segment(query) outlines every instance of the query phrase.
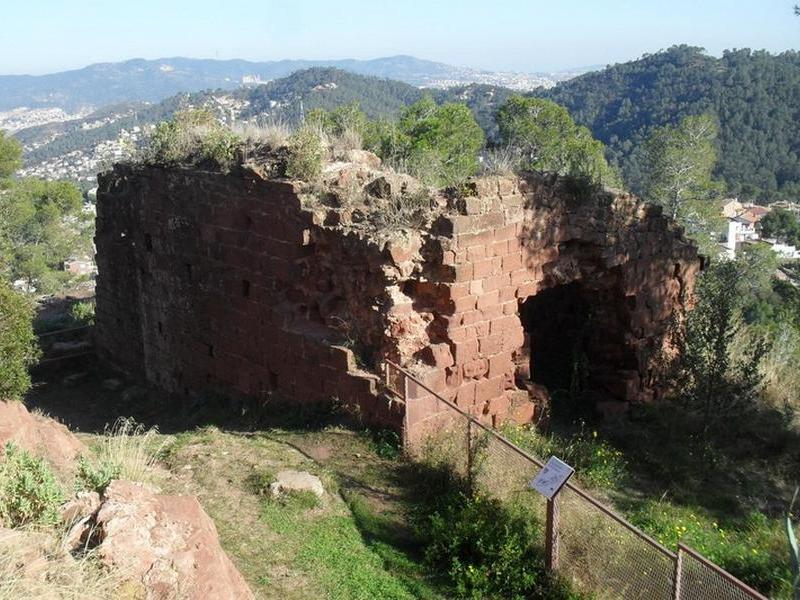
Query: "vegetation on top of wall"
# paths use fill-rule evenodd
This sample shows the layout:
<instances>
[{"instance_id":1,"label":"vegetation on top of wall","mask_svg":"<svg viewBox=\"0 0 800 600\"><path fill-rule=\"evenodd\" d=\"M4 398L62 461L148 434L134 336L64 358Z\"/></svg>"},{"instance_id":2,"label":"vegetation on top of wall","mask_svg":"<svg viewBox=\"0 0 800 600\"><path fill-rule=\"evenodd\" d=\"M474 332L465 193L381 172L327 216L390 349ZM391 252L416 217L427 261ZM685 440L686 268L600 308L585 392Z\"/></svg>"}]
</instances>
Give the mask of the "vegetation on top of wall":
<instances>
[{"instance_id":1,"label":"vegetation on top of wall","mask_svg":"<svg viewBox=\"0 0 800 600\"><path fill-rule=\"evenodd\" d=\"M232 166L236 157L236 150L242 141L237 135L218 121L213 113L206 109L188 109L175 113L172 119L158 124L142 157L144 162L152 164L189 164L197 166L212 166L225 170Z\"/></svg>"}]
</instances>

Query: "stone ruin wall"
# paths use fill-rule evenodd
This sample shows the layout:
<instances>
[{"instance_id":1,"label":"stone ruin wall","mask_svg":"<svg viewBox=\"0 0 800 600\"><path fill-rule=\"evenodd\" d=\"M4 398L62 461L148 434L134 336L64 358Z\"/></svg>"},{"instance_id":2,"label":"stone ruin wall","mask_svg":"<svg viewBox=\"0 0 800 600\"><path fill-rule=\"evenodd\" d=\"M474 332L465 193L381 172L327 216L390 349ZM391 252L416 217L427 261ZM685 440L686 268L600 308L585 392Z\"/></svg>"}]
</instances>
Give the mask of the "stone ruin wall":
<instances>
[{"instance_id":1,"label":"stone ruin wall","mask_svg":"<svg viewBox=\"0 0 800 600\"><path fill-rule=\"evenodd\" d=\"M405 420L407 439L412 442L442 423L441 407L421 389L411 388L408 408L382 393L380 370L384 357L398 362L436 391L492 426L508 419L530 423L547 400L547 391L528 380L532 341L524 323L524 303L542 291L573 284L593 310L587 346L598 357L591 376L605 410L623 410L627 403L653 400L660 392L655 356L665 343L670 320L686 303L701 263L696 249L660 210L626 194L584 193L557 177L487 178L472 182L472 196L458 199L439 197L440 214L428 227L396 233L387 238L343 224L343 210L305 200L299 182L264 179L250 170L228 175L179 169L118 167L100 178L96 243L98 250L97 313L98 345L108 359L174 393L192 397L209 388L261 399L276 392L299 403L330 402L333 397L356 406L366 422L400 428Z\"/></svg>"}]
</instances>

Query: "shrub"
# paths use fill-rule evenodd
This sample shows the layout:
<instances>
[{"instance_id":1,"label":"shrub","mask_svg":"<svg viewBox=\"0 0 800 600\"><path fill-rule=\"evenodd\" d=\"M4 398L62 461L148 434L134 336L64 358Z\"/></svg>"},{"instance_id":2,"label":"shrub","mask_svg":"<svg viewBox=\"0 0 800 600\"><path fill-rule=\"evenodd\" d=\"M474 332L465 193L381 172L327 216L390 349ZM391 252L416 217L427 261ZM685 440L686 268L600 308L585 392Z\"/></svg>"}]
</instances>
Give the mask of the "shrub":
<instances>
[{"instance_id":1,"label":"shrub","mask_svg":"<svg viewBox=\"0 0 800 600\"><path fill-rule=\"evenodd\" d=\"M80 491L84 490L93 491L102 494L112 481L120 478L122 469L120 465L101 461L95 465L84 457L80 457L78 461L78 466L76 474L76 489Z\"/></svg>"},{"instance_id":2,"label":"shrub","mask_svg":"<svg viewBox=\"0 0 800 600\"><path fill-rule=\"evenodd\" d=\"M5 457L0 466L0 521L6 526L17 527L30 524L55 525L60 521L59 507L64 500L64 496L50 468L44 460L34 456L10 442L5 445Z\"/></svg>"},{"instance_id":3,"label":"shrub","mask_svg":"<svg viewBox=\"0 0 800 600\"><path fill-rule=\"evenodd\" d=\"M402 113L398 126L399 135L395 141L402 159L406 161L411 173L426 183L438 186L458 186L468 177L476 173L479 167L478 154L484 143L484 134L467 105L453 103L437 106L431 98L427 96L407 109Z\"/></svg>"},{"instance_id":4,"label":"shrub","mask_svg":"<svg viewBox=\"0 0 800 600\"><path fill-rule=\"evenodd\" d=\"M145 161L156 164L199 164L205 162L210 162L223 169L230 167L234 161L236 150L241 143L240 138L232 131L219 122L210 110L204 109L188 109L176 113L171 120L159 123L144 154Z\"/></svg>"},{"instance_id":5,"label":"shrub","mask_svg":"<svg viewBox=\"0 0 800 600\"><path fill-rule=\"evenodd\" d=\"M763 340L756 340L737 357L733 355L735 337L740 328L743 292L742 272L735 261L727 261L716 265L706 271L699 280L697 287L697 305L687 316L683 327L675 327L677 357L671 366L673 379L682 383L674 394L676 400L686 408L698 414L704 421L704 435L732 417L739 416L754 409L763 386L760 363L768 348Z\"/></svg>"},{"instance_id":6,"label":"shrub","mask_svg":"<svg viewBox=\"0 0 800 600\"><path fill-rule=\"evenodd\" d=\"M4 281L0 280L0 358L0 400L11 399L18 399L27 392L31 384L28 368L38 359L39 351L32 325L33 307L29 299L16 292Z\"/></svg>"},{"instance_id":7,"label":"shrub","mask_svg":"<svg viewBox=\"0 0 800 600\"><path fill-rule=\"evenodd\" d=\"M299 179L310 182L316 180L321 174L325 150L320 133L312 127L307 125L301 128L289 138L289 155L286 173L288 177Z\"/></svg>"},{"instance_id":8,"label":"shrub","mask_svg":"<svg viewBox=\"0 0 800 600\"><path fill-rule=\"evenodd\" d=\"M82 301L74 304L70 310L70 316L76 325L94 325L95 321L95 303L92 301Z\"/></svg>"},{"instance_id":9,"label":"shrub","mask_svg":"<svg viewBox=\"0 0 800 600\"><path fill-rule=\"evenodd\" d=\"M543 534L537 517L520 504L506 504L483 495L472 496L462 492L451 492L445 496L438 509L424 521L422 534L427 541L425 557L429 565L443 570L449 574L459 598L553 599L574 597L565 585L549 576L544 569Z\"/></svg>"}]
</instances>

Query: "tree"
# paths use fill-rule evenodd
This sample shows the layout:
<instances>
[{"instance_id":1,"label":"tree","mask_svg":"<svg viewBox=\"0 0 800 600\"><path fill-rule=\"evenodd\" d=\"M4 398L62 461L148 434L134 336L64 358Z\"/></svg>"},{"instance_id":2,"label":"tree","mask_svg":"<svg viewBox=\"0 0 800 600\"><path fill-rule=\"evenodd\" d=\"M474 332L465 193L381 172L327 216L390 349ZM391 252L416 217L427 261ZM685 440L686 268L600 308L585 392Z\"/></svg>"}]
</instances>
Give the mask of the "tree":
<instances>
[{"instance_id":1,"label":"tree","mask_svg":"<svg viewBox=\"0 0 800 600\"><path fill-rule=\"evenodd\" d=\"M29 299L14 291L6 281L0 279L0 358L0 400L19 399L30 387L31 382L27 368L38 359L39 352L32 326L33 306Z\"/></svg>"},{"instance_id":2,"label":"tree","mask_svg":"<svg viewBox=\"0 0 800 600\"><path fill-rule=\"evenodd\" d=\"M403 111L396 128L383 131L385 138L381 145L385 152L390 152L394 155L381 157L403 162L407 168L429 184L440 186L456 186L478 170L478 155L485 141L483 132L466 105L453 103L437 105L430 96L426 96Z\"/></svg>"},{"instance_id":3,"label":"tree","mask_svg":"<svg viewBox=\"0 0 800 600\"><path fill-rule=\"evenodd\" d=\"M5 132L0 129L0 178L4 178L9 177L15 173L22 165L21 157L22 155L22 148L18 141L12 138L5 137Z\"/></svg>"},{"instance_id":4,"label":"tree","mask_svg":"<svg viewBox=\"0 0 800 600\"><path fill-rule=\"evenodd\" d=\"M716 160L715 144L719 128L714 118L709 115L687 116L675 127L666 126L655 129L646 142L645 148L647 159L647 178L645 197L649 200L662 204L673 219L678 219L688 201L707 199L715 188L711 176Z\"/></svg>"},{"instance_id":5,"label":"tree","mask_svg":"<svg viewBox=\"0 0 800 600\"><path fill-rule=\"evenodd\" d=\"M685 323L676 333L677 358L673 365L673 380L681 383L675 391L676 398L686 409L697 413L702 418L705 433L710 431L721 421L742 414L753 408L763 383L759 367L767 348L763 341L757 340L735 359L734 354L734 340L740 327L744 293L742 287L743 271L737 261L725 261L712 266L699 278L696 293L696 307L686 315Z\"/></svg>"},{"instance_id":6,"label":"tree","mask_svg":"<svg viewBox=\"0 0 800 600\"><path fill-rule=\"evenodd\" d=\"M72 183L63 181L50 181L28 178L12 182L7 190L0 191L0 275L12 281L23 280L31 290L46 293L57 291L70 277L61 269L64 260L75 254L89 253L91 238L91 222L82 210L82 196L78 188Z\"/></svg>"},{"instance_id":7,"label":"tree","mask_svg":"<svg viewBox=\"0 0 800 600\"><path fill-rule=\"evenodd\" d=\"M800 246L800 221L794 213L784 209L774 209L763 217L760 222L761 232L762 236L766 238L774 238L779 241L797 246Z\"/></svg>"},{"instance_id":8,"label":"tree","mask_svg":"<svg viewBox=\"0 0 800 600\"><path fill-rule=\"evenodd\" d=\"M619 178L606 162L603 144L593 138L589 130L575 123L565 108L549 100L513 96L498 110L496 118L502 142L515 149L520 154L523 168L583 176L615 185L619 185Z\"/></svg>"}]
</instances>

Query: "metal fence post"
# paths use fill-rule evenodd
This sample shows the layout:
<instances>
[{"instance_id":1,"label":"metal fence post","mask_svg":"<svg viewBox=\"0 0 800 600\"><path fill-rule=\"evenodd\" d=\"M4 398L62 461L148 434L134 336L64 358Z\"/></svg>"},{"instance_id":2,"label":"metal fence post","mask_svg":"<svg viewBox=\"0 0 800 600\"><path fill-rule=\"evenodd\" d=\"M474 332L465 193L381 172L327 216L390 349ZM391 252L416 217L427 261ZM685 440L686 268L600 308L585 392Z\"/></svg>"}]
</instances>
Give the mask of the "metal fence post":
<instances>
[{"instance_id":1,"label":"metal fence post","mask_svg":"<svg viewBox=\"0 0 800 600\"><path fill-rule=\"evenodd\" d=\"M468 488L471 494L473 487L473 467L472 436L472 423L471 419L467 419L467 431L466 448L467 452L466 461L466 472Z\"/></svg>"},{"instance_id":2,"label":"metal fence post","mask_svg":"<svg viewBox=\"0 0 800 600\"><path fill-rule=\"evenodd\" d=\"M546 566L547 570L553 572L558 568L559 548L559 517L558 494L555 494L552 498L547 500L546 513Z\"/></svg>"},{"instance_id":3,"label":"metal fence post","mask_svg":"<svg viewBox=\"0 0 800 600\"><path fill-rule=\"evenodd\" d=\"M680 600L681 596L682 576L682 560L683 552L680 545L677 550L677 555L675 561L673 592L673 596L672 600Z\"/></svg>"}]
</instances>

